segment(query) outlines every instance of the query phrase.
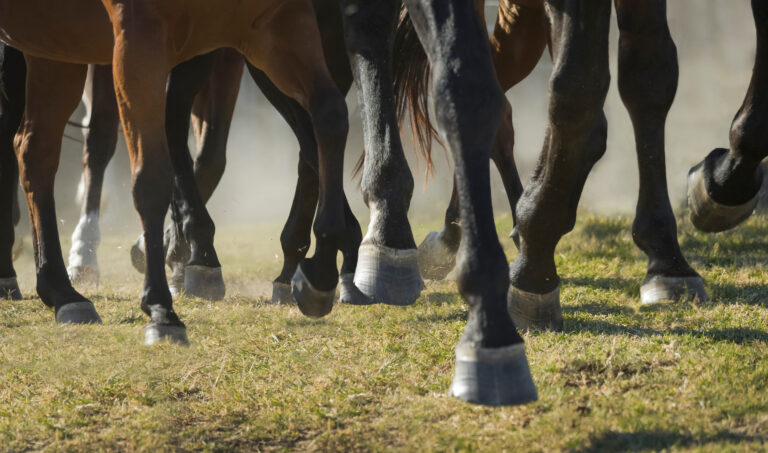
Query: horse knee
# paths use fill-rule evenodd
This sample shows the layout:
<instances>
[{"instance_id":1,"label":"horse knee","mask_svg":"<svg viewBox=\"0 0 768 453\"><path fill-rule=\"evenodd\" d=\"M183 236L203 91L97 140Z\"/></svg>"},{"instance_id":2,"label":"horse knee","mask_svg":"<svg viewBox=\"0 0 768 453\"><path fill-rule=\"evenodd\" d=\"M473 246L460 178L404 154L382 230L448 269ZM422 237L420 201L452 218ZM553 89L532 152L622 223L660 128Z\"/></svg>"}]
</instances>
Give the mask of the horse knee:
<instances>
[{"instance_id":1,"label":"horse knee","mask_svg":"<svg viewBox=\"0 0 768 453\"><path fill-rule=\"evenodd\" d=\"M550 105L550 119L554 127L567 130L572 129L583 130L601 114L610 83L610 76L607 65L603 67L592 67L586 62L579 63L556 69L550 81L551 100Z\"/></svg>"},{"instance_id":2,"label":"horse knee","mask_svg":"<svg viewBox=\"0 0 768 453\"><path fill-rule=\"evenodd\" d=\"M164 217L170 204L173 184L170 176L171 170L170 163L166 160L164 166L161 162L153 163L144 162L140 164L138 162L133 172L133 186L132 193L134 200L135 207L142 217L149 216L157 216Z\"/></svg>"}]
</instances>

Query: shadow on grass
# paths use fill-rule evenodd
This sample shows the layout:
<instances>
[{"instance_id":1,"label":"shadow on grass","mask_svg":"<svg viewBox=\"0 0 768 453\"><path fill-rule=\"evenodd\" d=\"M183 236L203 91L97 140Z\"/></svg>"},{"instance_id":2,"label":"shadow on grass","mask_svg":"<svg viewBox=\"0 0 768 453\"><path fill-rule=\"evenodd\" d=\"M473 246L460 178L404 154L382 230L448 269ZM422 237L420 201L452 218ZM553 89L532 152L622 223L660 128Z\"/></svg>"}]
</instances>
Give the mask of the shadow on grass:
<instances>
[{"instance_id":1,"label":"shadow on grass","mask_svg":"<svg viewBox=\"0 0 768 453\"><path fill-rule=\"evenodd\" d=\"M756 329L735 327L735 328L714 329L702 330L682 328L676 328L668 330L659 330L632 325L619 325L605 321L587 320L578 321L566 320L564 328L566 333L589 333L603 335L623 335L639 337L647 337L671 335L682 336L689 336L695 338L705 338L715 342L729 342L739 344L755 341L768 344L768 332Z\"/></svg>"},{"instance_id":2,"label":"shadow on grass","mask_svg":"<svg viewBox=\"0 0 768 453\"><path fill-rule=\"evenodd\" d=\"M617 290L631 297L639 297L638 283L632 280L616 277L598 277L576 276L574 277L562 277L561 281L563 285L568 285L579 286L604 290Z\"/></svg>"},{"instance_id":3,"label":"shadow on grass","mask_svg":"<svg viewBox=\"0 0 768 453\"><path fill-rule=\"evenodd\" d=\"M635 314L635 310L630 307L615 305L608 305L604 303L596 302L592 302L588 303L584 303L576 305L566 305L562 306L562 311L565 313L573 313L580 312L595 315L631 315Z\"/></svg>"},{"instance_id":4,"label":"shadow on grass","mask_svg":"<svg viewBox=\"0 0 768 453\"><path fill-rule=\"evenodd\" d=\"M422 295L420 303L432 306L440 306L448 304L454 304L459 300L461 296L456 292L430 292Z\"/></svg>"},{"instance_id":5,"label":"shadow on grass","mask_svg":"<svg viewBox=\"0 0 768 453\"><path fill-rule=\"evenodd\" d=\"M642 431L631 433L609 431L590 438L590 445L571 450L574 453L587 453L609 451L634 451L647 450L656 451L673 447L683 447L702 446L722 442L759 442L763 443L768 441L768 436L754 436L722 431L716 434L699 438L686 434L669 431Z\"/></svg>"},{"instance_id":6,"label":"shadow on grass","mask_svg":"<svg viewBox=\"0 0 768 453\"><path fill-rule=\"evenodd\" d=\"M744 305L759 306L768 308L768 284L759 283L757 284L748 284L735 286L711 283L708 285L711 290L710 294L713 300L712 304L731 305Z\"/></svg>"}]
</instances>

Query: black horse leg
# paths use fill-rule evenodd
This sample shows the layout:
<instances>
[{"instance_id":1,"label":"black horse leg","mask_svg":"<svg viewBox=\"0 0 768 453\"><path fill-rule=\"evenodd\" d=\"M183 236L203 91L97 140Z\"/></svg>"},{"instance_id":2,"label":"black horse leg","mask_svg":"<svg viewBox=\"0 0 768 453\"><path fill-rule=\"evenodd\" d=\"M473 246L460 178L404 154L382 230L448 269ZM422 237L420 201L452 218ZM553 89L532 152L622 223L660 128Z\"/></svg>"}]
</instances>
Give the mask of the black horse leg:
<instances>
[{"instance_id":1,"label":"black horse leg","mask_svg":"<svg viewBox=\"0 0 768 453\"><path fill-rule=\"evenodd\" d=\"M462 227L462 237L457 264L457 284L460 292L469 305L469 315L466 329L457 347L456 358L456 371L451 391L453 395L466 401L490 405L522 404L537 399L536 389L531 377L522 341L507 312L505 300L508 287L507 262L496 233L491 202L489 168L488 161L503 109L503 95L495 77L484 27L476 15L473 0L406 0L416 30L434 69L432 79L437 123L454 156Z\"/></svg>"},{"instance_id":2,"label":"black horse leg","mask_svg":"<svg viewBox=\"0 0 768 453\"><path fill-rule=\"evenodd\" d=\"M4 96L0 96L0 214L0 262L0 299L10 299L17 300L22 298L18 285L15 271L13 265L13 253L15 234L14 227L18 220L18 213L14 216L14 206L18 212L17 195L17 190L19 178L18 171L18 164L15 156L13 142L15 134L21 122L25 105L25 92L26 64L22 53L8 46L2 45L2 71L0 71Z\"/></svg>"},{"instance_id":3,"label":"black horse leg","mask_svg":"<svg viewBox=\"0 0 768 453\"><path fill-rule=\"evenodd\" d=\"M413 188L413 179L403 153L395 111L391 69L393 36L400 1L371 2L359 0L341 0L348 48L353 60L353 71L359 94L358 98L364 100L362 111L365 140L365 158L361 187L365 201L371 212L370 226L360 248L359 259L354 282L366 295L375 301L396 305L411 305L420 294L423 284L418 267L417 252L407 215Z\"/></svg>"},{"instance_id":4,"label":"black horse leg","mask_svg":"<svg viewBox=\"0 0 768 453\"><path fill-rule=\"evenodd\" d=\"M635 220L633 226L633 239L649 258L647 276L640 289L642 304L653 304L692 296L703 300L707 299L702 280L683 257L677 238L676 220L668 197L665 164L665 121L676 92L678 79L678 68L676 48L668 29L666 17L666 0L615 0L620 34L619 57L619 90L634 125L640 177L640 189Z\"/></svg>"},{"instance_id":5,"label":"black horse leg","mask_svg":"<svg viewBox=\"0 0 768 453\"><path fill-rule=\"evenodd\" d=\"M80 219L73 233L69 258L68 273L72 283L99 284L99 270L97 258L97 250L100 240L99 220L103 185L105 170L115 151L117 143L117 132L119 124L119 115L114 92L114 85L111 65L105 66L94 65L85 89L90 91L91 102L88 127L85 132L85 143L83 151L83 199Z\"/></svg>"},{"instance_id":6,"label":"black horse leg","mask_svg":"<svg viewBox=\"0 0 768 453\"><path fill-rule=\"evenodd\" d=\"M168 85L166 115L166 130L170 155L174 173L174 190L171 205L171 228L175 230L168 248L166 261L174 273L169 287L176 286L177 291L183 274L183 286L187 294L210 300L219 300L224 297L225 288L220 265L213 243L215 228L198 190L192 161L188 147L188 138L191 112L195 97L209 77L215 58L215 53L208 53L194 58L175 67L171 72Z\"/></svg>"},{"instance_id":7,"label":"black horse leg","mask_svg":"<svg viewBox=\"0 0 768 453\"><path fill-rule=\"evenodd\" d=\"M561 237L573 228L579 199L588 174L594 164L605 152L607 125L603 107L610 80L608 64L608 36L611 0L549 0L548 5L552 22L554 69L550 82L549 126L543 149L537 167L516 208L520 235L520 253L510 267L509 311L518 328L549 328L558 330L562 328L562 317L559 300L560 281L556 271L554 259L555 248Z\"/></svg>"},{"instance_id":8,"label":"black horse leg","mask_svg":"<svg viewBox=\"0 0 768 453\"><path fill-rule=\"evenodd\" d=\"M735 227L750 216L758 201L758 195L763 179L760 163L768 154L768 137L764 134L768 123L768 49L768 2L753 0L752 6L757 32L757 49L751 82L743 103L732 123L730 133L730 149L717 148L700 163L691 169L688 179L688 200L693 224L699 229L706 232L719 232Z\"/></svg>"}]
</instances>

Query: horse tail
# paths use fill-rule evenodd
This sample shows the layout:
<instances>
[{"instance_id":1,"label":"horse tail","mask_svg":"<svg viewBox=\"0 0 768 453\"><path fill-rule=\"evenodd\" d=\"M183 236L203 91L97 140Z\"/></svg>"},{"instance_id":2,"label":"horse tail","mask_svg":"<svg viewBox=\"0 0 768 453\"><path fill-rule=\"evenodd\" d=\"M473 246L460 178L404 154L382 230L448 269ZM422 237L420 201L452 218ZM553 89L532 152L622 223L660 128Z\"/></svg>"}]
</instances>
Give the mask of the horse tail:
<instances>
[{"instance_id":1,"label":"horse tail","mask_svg":"<svg viewBox=\"0 0 768 453\"><path fill-rule=\"evenodd\" d=\"M393 79L394 102L398 124L401 129L407 113L409 112L414 148L426 163L425 178L433 174L433 165L431 155L432 142L436 141L442 145L442 141L431 121L429 110L428 97L429 82L431 71L430 64L405 7L403 5L398 22L393 42L393 65L392 69ZM359 174L364 164L364 152L354 168L353 175Z\"/></svg>"},{"instance_id":2,"label":"horse tail","mask_svg":"<svg viewBox=\"0 0 768 453\"><path fill-rule=\"evenodd\" d=\"M427 165L425 177L429 177L433 172L431 153L434 140L442 147L443 143L436 129L432 124L429 109L429 83L431 76L431 66L405 7L403 7L395 34L393 49L393 84L395 104L398 122L401 127L408 112L414 147L424 159Z\"/></svg>"}]
</instances>

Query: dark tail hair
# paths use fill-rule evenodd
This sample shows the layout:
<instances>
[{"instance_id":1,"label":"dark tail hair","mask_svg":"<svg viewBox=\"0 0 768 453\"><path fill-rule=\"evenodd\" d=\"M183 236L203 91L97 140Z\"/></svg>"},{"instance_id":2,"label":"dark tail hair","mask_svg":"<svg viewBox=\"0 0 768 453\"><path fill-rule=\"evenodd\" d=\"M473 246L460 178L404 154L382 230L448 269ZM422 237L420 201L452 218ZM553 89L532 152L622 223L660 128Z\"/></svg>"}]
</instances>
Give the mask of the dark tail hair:
<instances>
[{"instance_id":1,"label":"dark tail hair","mask_svg":"<svg viewBox=\"0 0 768 453\"><path fill-rule=\"evenodd\" d=\"M394 100L398 124L401 129L407 113L409 113L414 147L426 162L425 178L433 174L433 165L431 155L433 141L443 144L430 118L428 98L431 69L427 56L416 33L405 5L403 5L395 33L393 45L393 82ZM364 157L360 157L353 174L358 174L362 169L364 162Z\"/></svg>"}]
</instances>

